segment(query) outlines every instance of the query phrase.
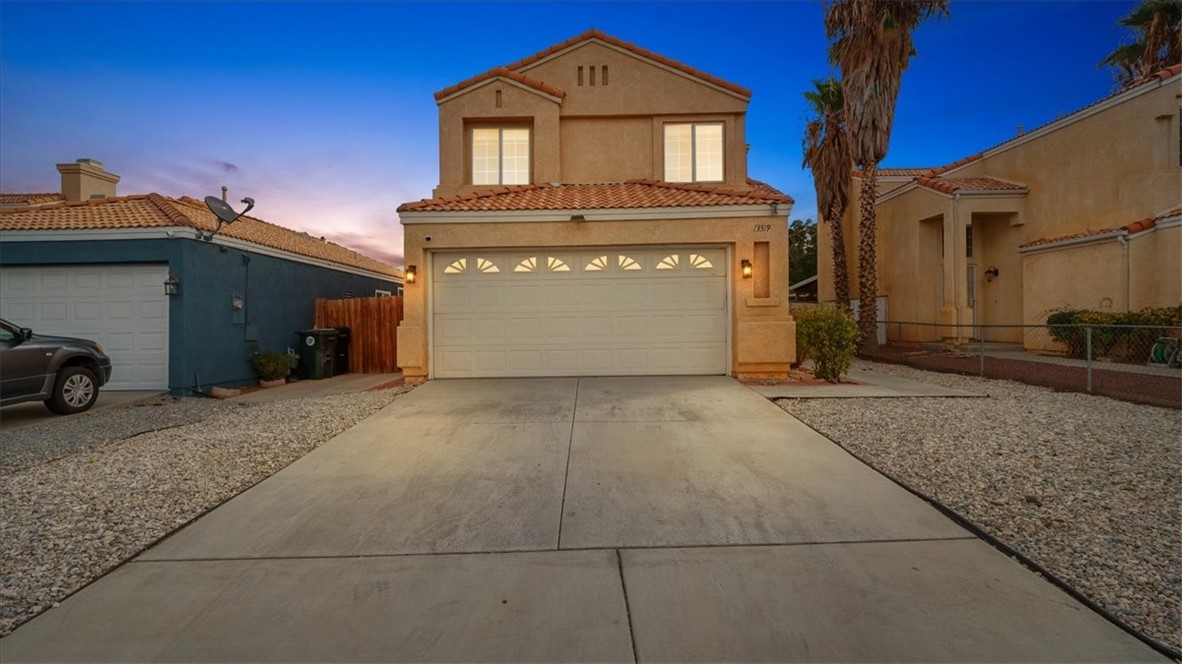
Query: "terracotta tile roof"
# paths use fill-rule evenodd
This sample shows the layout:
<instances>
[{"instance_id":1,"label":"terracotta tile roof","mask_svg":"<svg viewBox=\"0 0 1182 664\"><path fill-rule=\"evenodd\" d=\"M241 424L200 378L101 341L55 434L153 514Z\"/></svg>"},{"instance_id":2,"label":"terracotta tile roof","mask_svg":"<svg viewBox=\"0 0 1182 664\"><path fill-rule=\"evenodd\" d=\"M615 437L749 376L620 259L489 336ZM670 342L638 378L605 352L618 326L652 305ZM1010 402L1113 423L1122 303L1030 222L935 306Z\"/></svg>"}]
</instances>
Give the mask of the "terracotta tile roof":
<instances>
[{"instance_id":1,"label":"terracotta tile roof","mask_svg":"<svg viewBox=\"0 0 1182 664\"><path fill-rule=\"evenodd\" d=\"M1095 230L1091 230L1069 235L1050 238L1042 238L1023 244L1018 248L1023 248L1062 242L1070 240L1103 235L1124 231L1130 234L1134 234L1151 229L1156 226L1158 222L1177 217L1182 216L1182 206L1177 206L1152 217L1144 218L1119 227L1111 227Z\"/></svg>"},{"instance_id":2,"label":"terracotta tile roof","mask_svg":"<svg viewBox=\"0 0 1182 664\"><path fill-rule=\"evenodd\" d=\"M550 85L538 79L529 77L505 67L497 67L439 91L434 94L434 98L438 101L461 90L486 80L498 77L507 78L539 91L561 98L565 97L565 91L555 86Z\"/></svg>"},{"instance_id":3,"label":"terracotta tile roof","mask_svg":"<svg viewBox=\"0 0 1182 664\"><path fill-rule=\"evenodd\" d=\"M780 203L792 203L792 198L757 180L748 187L669 183L650 180L630 180L618 183L578 184L537 184L502 187L486 191L405 203L398 208L398 212L441 212L604 209L723 206Z\"/></svg>"},{"instance_id":4,"label":"terracotta tile roof","mask_svg":"<svg viewBox=\"0 0 1182 664\"><path fill-rule=\"evenodd\" d=\"M906 167L900 168L879 168L877 173L880 177L884 176L895 177L915 177L928 174L935 168L931 167L918 167L914 168ZM857 176L861 175L861 170L854 170L853 173Z\"/></svg>"},{"instance_id":5,"label":"terracotta tile roof","mask_svg":"<svg viewBox=\"0 0 1182 664\"><path fill-rule=\"evenodd\" d=\"M507 76L504 72L513 73L549 56L586 41L596 39L629 51L639 56L667 66L699 79L749 98L751 94L750 90L633 44L617 38L596 29L592 29L503 67L498 67L473 77L435 93L436 101L472 85L496 76ZM558 91L549 93L560 97L564 96L564 92L554 86L547 86L551 90ZM542 86L547 85L536 79L528 79ZM531 87L541 88L531 83Z\"/></svg>"},{"instance_id":6,"label":"terracotta tile roof","mask_svg":"<svg viewBox=\"0 0 1182 664\"><path fill-rule=\"evenodd\" d=\"M8 206L21 205L27 206L32 205L41 205L54 202L59 202L64 200L64 196L59 193L4 193L0 195L0 205Z\"/></svg>"},{"instance_id":7,"label":"terracotta tile roof","mask_svg":"<svg viewBox=\"0 0 1182 664\"><path fill-rule=\"evenodd\" d=\"M915 179L920 186L944 193L950 194L960 191L1003 191L1024 192L1028 191L1027 186L1019 184L988 177L933 177L922 176Z\"/></svg>"},{"instance_id":8,"label":"terracotta tile roof","mask_svg":"<svg viewBox=\"0 0 1182 664\"><path fill-rule=\"evenodd\" d=\"M0 210L0 231L32 231L149 228L184 226L210 232L216 228L216 218L205 206L203 202L187 197L172 199L153 193L80 202ZM249 216L244 216L230 225L222 227L219 234L291 253L390 276L401 276L401 270L339 245Z\"/></svg>"}]
</instances>

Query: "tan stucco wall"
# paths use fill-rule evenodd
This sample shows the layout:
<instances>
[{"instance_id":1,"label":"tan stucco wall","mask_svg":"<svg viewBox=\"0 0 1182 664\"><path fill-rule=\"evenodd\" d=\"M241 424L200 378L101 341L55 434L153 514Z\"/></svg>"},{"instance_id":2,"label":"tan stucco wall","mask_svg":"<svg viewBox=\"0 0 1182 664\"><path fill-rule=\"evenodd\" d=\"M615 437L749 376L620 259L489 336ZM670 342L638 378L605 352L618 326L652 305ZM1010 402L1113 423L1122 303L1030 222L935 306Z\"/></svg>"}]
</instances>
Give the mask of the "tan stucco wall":
<instances>
[{"instance_id":1,"label":"tan stucco wall","mask_svg":"<svg viewBox=\"0 0 1182 664\"><path fill-rule=\"evenodd\" d=\"M561 123L562 157L562 174L567 182L607 182L653 178L653 122L648 117L630 118L579 118L563 119Z\"/></svg>"},{"instance_id":2,"label":"tan stucco wall","mask_svg":"<svg viewBox=\"0 0 1182 664\"><path fill-rule=\"evenodd\" d=\"M1131 237L1129 241L1130 261L1130 309L1137 310L1147 307L1177 306L1182 303L1182 269L1177 268L1182 265L1182 225L1174 225ZM1166 269L1156 269L1162 265Z\"/></svg>"},{"instance_id":3,"label":"tan stucco wall","mask_svg":"<svg viewBox=\"0 0 1182 664\"><path fill-rule=\"evenodd\" d=\"M439 105L440 177L434 196L445 196L472 190L470 168L470 127L476 124L523 124L531 127L531 182L551 182L560 180L559 104L542 96L505 82L494 82L477 88ZM500 108L496 107L496 91L501 91L502 103Z\"/></svg>"},{"instance_id":4,"label":"tan stucco wall","mask_svg":"<svg viewBox=\"0 0 1182 664\"><path fill-rule=\"evenodd\" d=\"M404 287L404 318L398 330L398 362L408 380L420 380L428 376L430 327L426 312L432 289L428 272L429 252L468 248L578 247L637 245L696 244L730 247L732 259L730 305L733 373L743 377L786 377L789 365L795 360L795 325L788 311L787 256L787 210L780 206L782 213L763 217L621 221L406 224L405 228L405 262L419 267L419 280ZM742 259L755 260L756 242L768 242L768 264L755 263L756 278L741 279L739 266ZM768 276L768 298L756 298L755 287L763 270Z\"/></svg>"},{"instance_id":5,"label":"tan stucco wall","mask_svg":"<svg viewBox=\"0 0 1182 664\"><path fill-rule=\"evenodd\" d=\"M563 114L568 116L637 115L654 115L692 113L745 113L748 102L729 93L709 87L699 79L674 72L604 44L588 41L579 47L546 61L520 69L521 73L559 87L567 93L563 103ZM583 87L577 84L577 67L609 67L609 84L605 86L598 80L596 86L590 86L586 73Z\"/></svg>"},{"instance_id":6,"label":"tan stucco wall","mask_svg":"<svg viewBox=\"0 0 1182 664\"><path fill-rule=\"evenodd\" d=\"M971 323L973 313L950 292L940 310L933 310L939 255L924 254L922 227L938 214L946 230L953 227L952 219L974 221L977 256L965 261L978 264L978 322L988 324L1042 323L1047 310L1060 307L1122 310L1179 304L1182 293L1182 228L1170 227L1131 238L1130 286L1126 297L1123 248L1116 242L1019 255L1018 246L1032 241L1118 227L1155 214L1182 201L1182 170L1179 166L1178 107L1182 89L1174 82L950 172L947 177L991 177L1025 184L1030 190L1025 196L963 197L956 206L951 197L918 187L878 203L879 293L887 296L890 320ZM853 178L850 204L843 219L849 252L852 297L857 297L857 240L859 179ZM830 233L819 233L819 297L822 302L834 300ZM1001 274L992 284L983 281L984 270L993 264ZM989 340L1017 340L1015 333L990 332ZM962 279L958 288L963 292L963 268L957 266L944 274ZM963 251L962 232L948 241ZM889 337L898 333L888 326Z\"/></svg>"},{"instance_id":7,"label":"tan stucco wall","mask_svg":"<svg viewBox=\"0 0 1182 664\"><path fill-rule=\"evenodd\" d=\"M500 78L477 86L439 103L440 183L433 195L439 197L481 189L471 185L468 129L474 123L520 122L531 126L532 182L592 183L621 181L636 178L664 180L663 123L688 121L723 122L725 147L724 184L746 186L747 173L745 119L747 101L705 83L596 42L590 42L520 72L561 89L567 94L557 102ZM589 67L608 66L609 83L605 86L599 73L595 87L590 85ZM584 66L584 85L578 86L578 66ZM502 107L496 107L496 91L502 92Z\"/></svg>"},{"instance_id":8,"label":"tan stucco wall","mask_svg":"<svg viewBox=\"0 0 1182 664\"><path fill-rule=\"evenodd\" d=\"M1182 201L1182 169L1179 165L1178 112L1182 87L1174 82L1025 143L973 163L950 174L959 177L990 176L1018 182L1029 186L1023 242L1121 226L1153 215Z\"/></svg>"}]
</instances>

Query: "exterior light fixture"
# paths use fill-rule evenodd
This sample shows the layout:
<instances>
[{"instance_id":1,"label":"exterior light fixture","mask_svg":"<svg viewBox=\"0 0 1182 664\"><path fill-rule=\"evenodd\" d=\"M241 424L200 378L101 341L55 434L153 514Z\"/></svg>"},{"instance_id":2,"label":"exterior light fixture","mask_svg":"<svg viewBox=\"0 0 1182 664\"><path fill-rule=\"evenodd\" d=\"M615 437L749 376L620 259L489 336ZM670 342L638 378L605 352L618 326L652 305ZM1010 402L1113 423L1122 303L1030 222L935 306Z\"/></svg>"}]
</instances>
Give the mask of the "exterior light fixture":
<instances>
[{"instance_id":1,"label":"exterior light fixture","mask_svg":"<svg viewBox=\"0 0 1182 664\"><path fill-rule=\"evenodd\" d=\"M984 275L987 282L992 282L999 274L999 270L994 266L990 266L985 270Z\"/></svg>"},{"instance_id":2,"label":"exterior light fixture","mask_svg":"<svg viewBox=\"0 0 1182 664\"><path fill-rule=\"evenodd\" d=\"M410 284L415 283L416 277L417 269L415 265L408 265L405 270L405 283Z\"/></svg>"},{"instance_id":3,"label":"exterior light fixture","mask_svg":"<svg viewBox=\"0 0 1182 664\"><path fill-rule=\"evenodd\" d=\"M744 258L741 262L741 270L742 278L747 279L751 278L753 275L753 267L751 261Z\"/></svg>"},{"instance_id":4,"label":"exterior light fixture","mask_svg":"<svg viewBox=\"0 0 1182 664\"><path fill-rule=\"evenodd\" d=\"M180 282L175 277L170 274L164 283L165 293L170 296L174 296L179 295Z\"/></svg>"}]
</instances>

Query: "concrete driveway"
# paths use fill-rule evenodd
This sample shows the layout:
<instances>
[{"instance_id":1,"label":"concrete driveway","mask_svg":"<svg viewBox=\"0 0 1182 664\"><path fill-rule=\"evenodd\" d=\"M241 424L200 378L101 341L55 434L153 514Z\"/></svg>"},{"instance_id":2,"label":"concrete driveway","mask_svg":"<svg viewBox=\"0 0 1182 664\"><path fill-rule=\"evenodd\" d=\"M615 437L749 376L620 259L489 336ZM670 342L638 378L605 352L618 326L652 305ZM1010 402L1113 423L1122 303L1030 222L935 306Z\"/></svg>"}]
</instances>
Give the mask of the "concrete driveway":
<instances>
[{"instance_id":1,"label":"concrete driveway","mask_svg":"<svg viewBox=\"0 0 1182 664\"><path fill-rule=\"evenodd\" d=\"M0 641L5 660L592 661L986 661L1164 661L1155 652L1002 555L752 391L725 377L441 380L427 384L161 543Z\"/></svg>"}]
</instances>

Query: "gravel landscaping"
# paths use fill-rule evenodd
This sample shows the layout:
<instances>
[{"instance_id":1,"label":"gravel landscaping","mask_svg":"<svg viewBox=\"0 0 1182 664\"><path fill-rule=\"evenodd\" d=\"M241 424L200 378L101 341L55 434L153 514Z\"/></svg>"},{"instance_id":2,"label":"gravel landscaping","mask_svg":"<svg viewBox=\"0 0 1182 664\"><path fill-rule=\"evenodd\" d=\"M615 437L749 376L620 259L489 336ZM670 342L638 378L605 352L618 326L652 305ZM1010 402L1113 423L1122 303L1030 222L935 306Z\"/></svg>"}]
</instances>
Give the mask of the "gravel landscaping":
<instances>
[{"instance_id":1,"label":"gravel landscaping","mask_svg":"<svg viewBox=\"0 0 1182 664\"><path fill-rule=\"evenodd\" d=\"M339 433L392 402L411 388L404 388L253 405L203 399L162 398L0 433L0 637L146 548L179 527L271 475Z\"/></svg>"},{"instance_id":2,"label":"gravel landscaping","mask_svg":"<svg viewBox=\"0 0 1182 664\"><path fill-rule=\"evenodd\" d=\"M1133 627L1175 649L1182 650L1182 415L1176 410L1133 404L1085 394L1060 392L1019 383L921 371L907 367L858 361L859 368L988 395L984 398L778 399L782 408L902 484L945 505L1037 563Z\"/></svg>"}]
</instances>

